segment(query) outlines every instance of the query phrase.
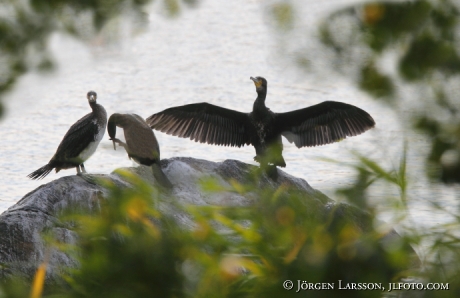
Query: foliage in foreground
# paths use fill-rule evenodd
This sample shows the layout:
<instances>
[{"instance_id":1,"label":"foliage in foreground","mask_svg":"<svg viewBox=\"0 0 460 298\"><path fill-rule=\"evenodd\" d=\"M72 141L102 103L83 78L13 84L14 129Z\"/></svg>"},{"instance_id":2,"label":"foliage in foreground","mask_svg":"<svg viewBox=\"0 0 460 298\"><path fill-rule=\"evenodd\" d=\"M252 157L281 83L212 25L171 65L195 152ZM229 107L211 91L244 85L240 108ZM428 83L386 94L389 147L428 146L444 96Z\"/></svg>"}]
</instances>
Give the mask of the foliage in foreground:
<instances>
[{"instance_id":1,"label":"foliage in foreground","mask_svg":"<svg viewBox=\"0 0 460 298\"><path fill-rule=\"evenodd\" d=\"M385 234L391 229L374 228L375 219L370 212L366 214L353 207L340 205L326 209L320 199L307 197L284 185L275 190L259 189L253 185L242 185L232 180L230 188L219 185L212 181L203 182L203 187L209 191L229 191L245 194L250 191L258 197L252 206L242 207L200 206L179 206L136 176L126 176L134 188L119 188L104 181L111 194L106 198L100 198L101 208L97 214L68 214L61 220L74 227L80 238L78 246L66 246L56 240L49 240L50 247L63 250L79 259L79 269L69 269L59 284L50 285L46 283L43 293L45 262L38 269L34 282L13 281L3 286L0 297L110 297L286 297L304 295L311 297L384 297L390 282L397 282L406 276L415 276L417 281L450 283L448 291L423 291L423 297L455 297L459 292L458 284L460 256L458 252L459 239L451 227L459 227L460 217L454 215L454 222L436 231L426 231L423 235L417 230L408 230L405 236L396 240L386 239ZM357 170L370 180L366 185L382 179L400 188L401 199L408 200L404 155L397 171L387 172L374 161L358 155L361 160ZM427 237L431 237L430 258L425 260L424 271L408 271L413 254L407 243L420 244ZM339 280L343 288L352 284L381 284L381 289L363 291L339 289ZM193 219L195 226L187 229L177 221L178 214L185 214ZM334 284L334 290L312 290L319 283ZM283 289L283 283L288 280L293 282L291 290ZM304 281L308 283L309 290L297 289ZM365 195L366 186L359 182L360 193ZM397 208L408 208L405 202ZM172 208L177 212L163 212Z\"/></svg>"},{"instance_id":2,"label":"foliage in foreground","mask_svg":"<svg viewBox=\"0 0 460 298\"><path fill-rule=\"evenodd\" d=\"M250 207L199 206L174 207L192 217L196 224L194 228L188 229L181 226L172 215L162 211L166 204L174 204L137 177L126 176L135 187L128 189L107 185L111 195L105 199L101 198L101 211L97 214L71 214L62 219L73 225L80 238L79 246L65 247L56 241L49 244L55 248L64 249L79 260L81 268L69 270L63 278L62 284L45 287L43 297L276 297L297 296L298 282L319 283L333 283L336 291L300 290L311 297L380 297L383 291L351 291L337 290L339 279L344 286L348 283L382 283L385 288L391 280L399 278L401 271L408 266L410 252L402 242L394 243L382 241L383 234L372 227L372 217L358 222L349 220L361 213L341 208L322 209L315 199L305 197L284 185L276 190L258 190L253 186L243 185L233 182L230 191L245 193L249 191L255 192L260 198ZM40 287L43 283L43 270L37 270L37 279L31 289L9 285L4 288L6 297L24 297L31 291L31 297L40 297ZM292 291L285 290L282 283L287 280L293 281ZM223 191L221 186L206 182L207 188Z\"/></svg>"}]
</instances>

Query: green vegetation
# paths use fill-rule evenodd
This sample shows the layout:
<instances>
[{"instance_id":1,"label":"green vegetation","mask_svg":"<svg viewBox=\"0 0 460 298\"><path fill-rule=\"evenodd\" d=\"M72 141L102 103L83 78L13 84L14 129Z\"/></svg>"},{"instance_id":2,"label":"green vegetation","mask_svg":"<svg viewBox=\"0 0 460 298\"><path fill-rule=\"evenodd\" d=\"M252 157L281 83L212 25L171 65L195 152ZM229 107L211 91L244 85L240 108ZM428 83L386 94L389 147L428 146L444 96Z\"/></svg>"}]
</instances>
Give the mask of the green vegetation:
<instances>
[{"instance_id":1,"label":"green vegetation","mask_svg":"<svg viewBox=\"0 0 460 298\"><path fill-rule=\"evenodd\" d=\"M356 85L375 98L389 105L407 121L405 125L426 134L431 139L431 152L427 158L427 174L434 180L440 180L446 183L460 182L460 130L458 98L459 94L456 88L460 82L460 7L457 1L445 0L420 0L416 1L386 2L373 2L340 10L326 18L320 28L321 42L333 52L331 65L348 78L351 73L358 73L357 77L351 77ZM403 114L408 107L412 108L412 114ZM418 101L418 105L411 105L409 100Z\"/></svg>"},{"instance_id":2,"label":"green vegetation","mask_svg":"<svg viewBox=\"0 0 460 298\"><path fill-rule=\"evenodd\" d=\"M196 224L192 229L183 228L171 215L161 211L162 200L158 191L136 176L125 174L125 178L135 187L122 189L101 180L110 191L108 198L100 198L101 211L94 214L68 214L62 218L62 224L73 227L80 237L79 244L74 246L63 246L50 235L46 236L51 248L64 250L78 260L80 268L68 270L61 283L45 286L43 297L279 297L288 297L297 295L298 280L313 283L335 283L335 290L309 292L309 296L318 297L336 295L355 297L380 297L382 291L345 291L337 289L339 279L344 283L382 283L384 287L394 278L399 277L410 264L412 251L404 240L384 240L386 232L378 231L373 227L373 218L354 208L337 205L326 212L323 202L305 196L285 185L275 190L259 190L254 183L243 185L233 181L230 191L242 194L253 191L257 198L252 206L244 207L200 206L177 206L178 210L191 216ZM37 293L43 283L43 268L37 271L37 281L31 289L8 286L6 297L22 297L35 288ZM204 181L202 186L212 192L222 191L222 187L212 181ZM294 288L288 292L282 287L285 280L294 281ZM20 291L15 296L13 291Z\"/></svg>"},{"instance_id":3,"label":"green vegetation","mask_svg":"<svg viewBox=\"0 0 460 298\"><path fill-rule=\"evenodd\" d=\"M45 261L37 271L35 281L11 281L3 287L3 297L40 297L296 297L303 294L312 297L380 297L388 291L390 284L400 282L403 277L411 277L412 281L425 285L434 282L449 283L449 290L437 291L423 291L424 297L457 297L460 287L456 281L459 276L459 238L455 234L460 224L460 218L453 213L453 222L432 230L407 229L402 237L391 237L392 226L379 224L370 207L367 214L356 208L339 204L324 208L325 201L303 195L283 183L277 190L259 189L257 181L259 173L253 173L247 180L252 182L243 185L231 180L231 188L224 187L211 180L202 181L202 187L211 193L225 190L244 195L251 191L254 205L241 207L207 206L180 206L134 174L122 173L133 188L120 188L104 180L99 181L110 191L107 198L100 198L100 211L93 214L75 212L64 215L60 223L73 229L79 235L79 243L73 246L63 245L51 235L43 235L48 239L49 249L60 249L77 259L80 267L68 269L59 283L44 283ZM385 171L373 160L358 155L361 162L355 167L361 172L365 172L369 185L377 181L384 181L397 187L401 194L394 199L402 202L393 208L400 214L399 221L410 221L405 201L410 199L410 187L405 178L405 155L401 159L400 167L393 171ZM174 214L187 214L195 223L194 228L186 228L171 214L162 210L166 200L177 209ZM410 245L419 245L428 241L431 249L425 255L423 271ZM381 285L382 288L363 291L342 289L352 284ZM335 289L319 290L299 290L299 281L309 287L324 287L332 284ZM286 279L294 282L290 291L282 287ZM366 191L361 184L360 191Z\"/></svg>"}]
</instances>

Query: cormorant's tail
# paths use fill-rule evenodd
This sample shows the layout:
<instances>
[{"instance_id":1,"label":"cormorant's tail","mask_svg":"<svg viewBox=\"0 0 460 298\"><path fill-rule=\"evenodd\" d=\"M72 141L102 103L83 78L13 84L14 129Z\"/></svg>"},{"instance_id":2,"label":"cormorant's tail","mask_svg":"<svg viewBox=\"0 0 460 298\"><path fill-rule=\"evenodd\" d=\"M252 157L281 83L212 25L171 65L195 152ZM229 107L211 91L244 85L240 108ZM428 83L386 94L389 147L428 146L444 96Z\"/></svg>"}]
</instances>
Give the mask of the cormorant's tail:
<instances>
[{"instance_id":1,"label":"cormorant's tail","mask_svg":"<svg viewBox=\"0 0 460 298\"><path fill-rule=\"evenodd\" d=\"M54 168L50 163L46 165L29 174L30 175L26 176L32 179L41 179L48 175L52 170Z\"/></svg>"},{"instance_id":2,"label":"cormorant's tail","mask_svg":"<svg viewBox=\"0 0 460 298\"><path fill-rule=\"evenodd\" d=\"M162 170L160 165L156 163L155 163L151 165L152 169L153 175L156 181L163 187L170 190L171 189L174 187Z\"/></svg>"}]
</instances>

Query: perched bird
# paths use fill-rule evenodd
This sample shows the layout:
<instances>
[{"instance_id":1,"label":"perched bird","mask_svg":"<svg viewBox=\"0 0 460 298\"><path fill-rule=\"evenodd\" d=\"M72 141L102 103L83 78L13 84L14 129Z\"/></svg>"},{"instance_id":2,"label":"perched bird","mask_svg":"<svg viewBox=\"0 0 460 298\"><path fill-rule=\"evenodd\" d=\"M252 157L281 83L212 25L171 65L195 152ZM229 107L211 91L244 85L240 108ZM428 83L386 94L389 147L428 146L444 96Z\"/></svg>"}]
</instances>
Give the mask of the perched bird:
<instances>
[{"instance_id":1,"label":"perched bird","mask_svg":"<svg viewBox=\"0 0 460 298\"><path fill-rule=\"evenodd\" d=\"M52 169L55 169L56 173L63 169L67 169L75 167L77 171L77 175L81 175L82 172L86 173L83 163L94 153L105 132L107 121L107 115L105 109L96 102L97 94L93 91L88 91L87 98L92 112L86 115L70 127L58 147L54 155L46 165L28 175L32 179L41 179L50 173Z\"/></svg>"},{"instance_id":2,"label":"perched bird","mask_svg":"<svg viewBox=\"0 0 460 298\"><path fill-rule=\"evenodd\" d=\"M160 162L160 151L158 142L153 132L141 116L134 114L124 114L114 113L109 117L107 129L110 138L113 142L114 148L116 151L115 143L117 143L124 148L128 154L129 158L140 164L152 167L153 174L156 180L165 188L170 189L173 187L171 183L161 169ZM123 129L126 143L116 138L116 126L117 126Z\"/></svg>"},{"instance_id":3,"label":"perched bird","mask_svg":"<svg viewBox=\"0 0 460 298\"><path fill-rule=\"evenodd\" d=\"M267 91L267 80L262 77L252 78L258 95L254 103L252 112L244 113L224 108L207 103L199 103L169 108L145 119L151 128L176 136L210 144L239 147L252 144L255 148L256 155L253 159L263 165L286 166L282 153L283 148L281 135L298 147L323 145L335 142L350 136L356 136L375 126L373 118L366 112L359 108L345 103L329 101L305 108L284 113L275 113L265 106Z\"/></svg>"}]
</instances>

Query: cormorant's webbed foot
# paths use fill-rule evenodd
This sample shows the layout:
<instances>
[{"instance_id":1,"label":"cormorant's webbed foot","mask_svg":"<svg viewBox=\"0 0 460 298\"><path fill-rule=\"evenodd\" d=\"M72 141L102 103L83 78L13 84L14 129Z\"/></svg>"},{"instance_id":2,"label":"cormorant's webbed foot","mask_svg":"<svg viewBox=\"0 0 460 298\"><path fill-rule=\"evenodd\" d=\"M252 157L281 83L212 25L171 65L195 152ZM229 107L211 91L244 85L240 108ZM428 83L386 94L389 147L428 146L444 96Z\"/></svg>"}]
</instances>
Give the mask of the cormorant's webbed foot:
<instances>
[{"instance_id":1,"label":"cormorant's webbed foot","mask_svg":"<svg viewBox=\"0 0 460 298\"><path fill-rule=\"evenodd\" d=\"M79 164L81 165L76 166L77 174L77 176L81 176L83 174L87 173L83 164Z\"/></svg>"},{"instance_id":2,"label":"cormorant's webbed foot","mask_svg":"<svg viewBox=\"0 0 460 298\"><path fill-rule=\"evenodd\" d=\"M278 177L278 172L277 165L269 163L260 163L260 175L262 175L264 174L269 178L276 182Z\"/></svg>"},{"instance_id":3,"label":"cormorant's webbed foot","mask_svg":"<svg viewBox=\"0 0 460 298\"><path fill-rule=\"evenodd\" d=\"M278 177L278 174L277 167L278 166L270 164L265 166L265 171L268 177L272 179L273 181L277 181Z\"/></svg>"}]
</instances>

